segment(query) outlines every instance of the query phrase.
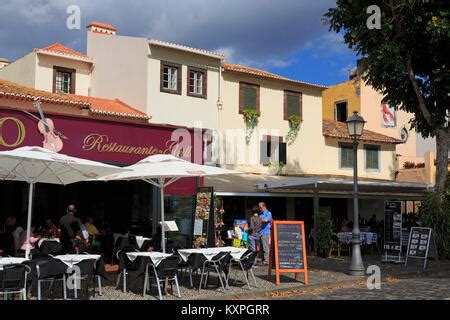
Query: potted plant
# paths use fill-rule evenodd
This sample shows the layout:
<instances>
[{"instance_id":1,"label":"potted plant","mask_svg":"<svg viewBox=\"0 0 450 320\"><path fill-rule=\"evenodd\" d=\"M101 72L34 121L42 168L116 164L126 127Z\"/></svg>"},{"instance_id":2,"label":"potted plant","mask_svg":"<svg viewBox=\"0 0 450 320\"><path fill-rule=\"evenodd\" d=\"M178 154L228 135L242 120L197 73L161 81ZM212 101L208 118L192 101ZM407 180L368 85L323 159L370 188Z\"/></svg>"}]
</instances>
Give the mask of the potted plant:
<instances>
[{"instance_id":1,"label":"potted plant","mask_svg":"<svg viewBox=\"0 0 450 320\"><path fill-rule=\"evenodd\" d=\"M285 138L286 138L286 142L290 145L294 142L298 134L300 127L300 125L302 120L301 116L297 115L292 115L288 117L289 125L289 130Z\"/></svg>"},{"instance_id":2,"label":"potted plant","mask_svg":"<svg viewBox=\"0 0 450 320\"><path fill-rule=\"evenodd\" d=\"M277 175L279 175L281 174L284 167L285 167L285 163L281 161L282 162L274 163L269 163L268 166L269 173Z\"/></svg>"},{"instance_id":3,"label":"potted plant","mask_svg":"<svg viewBox=\"0 0 450 320\"><path fill-rule=\"evenodd\" d=\"M246 126L246 140L247 144L249 143L254 130L256 127L258 123L258 119L260 116L260 112L254 109L249 109L247 108L243 110L243 115Z\"/></svg>"},{"instance_id":4,"label":"potted plant","mask_svg":"<svg viewBox=\"0 0 450 320\"><path fill-rule=\"evenodd\" d=\"M332 248L333 226L332 221L329 214L321 212L316 212L314 215L314 239L315 237L317 255L323 257L329 257L331 246Z\"/></svg>"}]
</instances>

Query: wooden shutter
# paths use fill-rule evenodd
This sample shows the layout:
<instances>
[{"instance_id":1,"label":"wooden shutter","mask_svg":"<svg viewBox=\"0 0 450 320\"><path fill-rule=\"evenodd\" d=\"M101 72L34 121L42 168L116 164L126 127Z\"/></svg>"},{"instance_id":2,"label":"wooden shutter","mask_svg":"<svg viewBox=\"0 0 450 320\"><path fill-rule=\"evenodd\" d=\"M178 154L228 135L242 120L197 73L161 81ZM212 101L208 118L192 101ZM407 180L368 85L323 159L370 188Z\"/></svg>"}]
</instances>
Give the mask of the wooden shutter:
<instances>
[{"instance_id":1,"label":"wooden shutter","mask_svg":"<svg viewBox=\"0 0 450 320\"><path fill-rule=\"evenodd\" d=\"M262 139L260 145L260 163L264 165L266 165L270 163L270 157L268 154L268 142L266 139Z\"/></svg>"},{"instance_id":2,"label":"wooden shutter","mask_svg":"<svg viewBox=\"0 0 450 320\"><path fill-rule=\"evenodd\" d=\"M287 147L286 142L281 142L280 140L279 144L278 149L279 147L279 163L284 162L282 163L287 164Z\"/></svg>"}]
</instances>

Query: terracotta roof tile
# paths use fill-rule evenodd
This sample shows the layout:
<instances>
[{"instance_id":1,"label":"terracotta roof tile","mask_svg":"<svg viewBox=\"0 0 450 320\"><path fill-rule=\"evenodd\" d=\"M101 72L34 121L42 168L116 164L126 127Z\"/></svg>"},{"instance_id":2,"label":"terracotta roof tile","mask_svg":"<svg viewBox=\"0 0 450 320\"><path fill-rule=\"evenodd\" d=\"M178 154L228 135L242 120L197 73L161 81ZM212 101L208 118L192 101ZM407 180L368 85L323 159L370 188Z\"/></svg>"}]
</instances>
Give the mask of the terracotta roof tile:
<instances>
[{"instance_id":1,"label":"terracotta roof tile","mask_svg":"<svg viewBox=\"0 0 450 320\"><path fill-rule=\"evenodd\" d=\"M75 57L90 60L92 60L92 58L86 55L74 50L64 46L62 44L58 43L54 43L44 48L36 49L35 50L35 51L43 53L47 52L59 54L61 55Z\"/></svg>"},{"instance_id":2,"label":"terracotta roof tile","mask_svg":"<svg viewBox=\"0 0 450 320\"><path fill-rule=\"evenodd\" d=\"M88 28L92 26L109 30L113 31L117 31L117 29L111 25L105 23L94 21L85 27Z\"/></svg>"},{"instance_id":3,"label":"terracotta roof tile","mask_svg":"<svg viewBox=\"0 0 450 320\"><path fill-rule=\"evenodd\" d=\"M346 123L327 120L323 120L323 135L326 137L337 138L349 140L351 139L348 134L347 126ZM364 130L363 135L361 140L369 142L385 143L398 144L404 143L402 140L368 130Z\"/></svg>"},{"instance_id":4,"label":"terracotta roof tile","mask_svg":"<svg viewBox=\"0 0 450 320\"><path fill-rule=\"evenodd\" d=\"M151 118L148 115L128 105L122 101L118 99L110 99L94 97L87 96L73 95L69 95L76 99L90 104L89 110L94 114L100 114L112 116L124 117L138 119L147 120Z\"/></svg>"},{"instance_id":5,"label":"terracotta roof tile","mask_svg":"<svg viewBox=\"0 0 450 320\"><path fill-rule=\"evenodd\" d=\"M38 98L43 102L68 104L77 106L81 108L89 108L90 104L86 102L79 100L64 94L60 94L26 87L15 83L4 80L0 80L0 97L18 99L32 101L36 98Z\"/></svg>"},{"instance_id":6,"label":"terracotta roof tile","mask_svg":"<svg viewBox=\"0 0 450 320\"><path fill-rule=\"evenodd\" d=\"M315 89L324 90L328 88L325 86L310 83L297 80L290 79L270 72L263 70L235 64L224 64L223 67L225 71L235 72L248 74L265 78L274 79L289 82L295 84L310 87Z\"/></svg>"}]
</instances>

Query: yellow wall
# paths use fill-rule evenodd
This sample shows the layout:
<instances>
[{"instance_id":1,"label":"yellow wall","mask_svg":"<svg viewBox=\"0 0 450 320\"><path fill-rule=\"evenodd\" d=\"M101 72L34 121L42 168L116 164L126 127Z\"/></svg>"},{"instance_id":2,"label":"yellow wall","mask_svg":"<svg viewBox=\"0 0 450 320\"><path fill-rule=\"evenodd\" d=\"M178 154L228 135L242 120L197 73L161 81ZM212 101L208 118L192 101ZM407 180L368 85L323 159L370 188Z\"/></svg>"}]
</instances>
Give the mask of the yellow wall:
<instances>
[{"instance_id":1,"label":"yellow wall","mask_svg":"<svg viewBox=\"0 0 450 320\"><path fill-rule=\"evenodd\" d=\"M347 101L347 106L348 116L351 115L354 110L360 112L360 102L359 95L357 95L357 90L360 86L360 82L355 80L351 80L341 83L337 84L327 89L323 92L323 118L327 120L335 120L334 110L336 102Z\"/></svg>"},{"instance_id":2,"label":"yellow wall","mask_svg":"<svg viewBox=\"0 0 450 320\"><path fill-rule=\"evenodd\" d=\"M361 108L362 115L367 122L365 128L379 133L399 139L401 139L400 132L404 126L409 132L409 137L406 143L397 145L397 149L396 151L399 156L399 166L402 168L404 161L423 162L423 158L421 159L416 157L416 134L414 130L409 130L409 122L413 117L413 115L401 110L396 111L396 127L386 127L382 124L381 117L382 116L381 109L381 103L383 95L374 90L371 86L366 85L362 80L361 82Z\"/></svg>"}]
</instances>

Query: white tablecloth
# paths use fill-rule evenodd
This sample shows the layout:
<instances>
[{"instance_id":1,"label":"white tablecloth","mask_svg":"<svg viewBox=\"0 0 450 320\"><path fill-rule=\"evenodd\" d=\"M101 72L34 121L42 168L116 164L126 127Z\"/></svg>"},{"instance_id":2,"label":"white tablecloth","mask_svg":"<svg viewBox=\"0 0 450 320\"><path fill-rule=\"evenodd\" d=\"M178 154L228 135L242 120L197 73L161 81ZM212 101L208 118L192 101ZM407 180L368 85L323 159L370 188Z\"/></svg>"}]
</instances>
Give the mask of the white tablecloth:
<instances>
[{"instance_id":1,"label":"white tablecloth","mask_svg":"<svg viewBox=\"0 0 450 320\"><path fill-rule=\"evenodd\" d=\"M28 260L28 259L16 257L0 257L0 270L1 270L3 266L8 265L15 264L19 264L23 263L23 262Z\"/></svg>"},{"instance_id":2,"label":"white tablecloth","mask_svg":"<svg viewBox=\"0 0 450 320\"><path fill-rule=\"evenodd\" d=\"M366 244L369 245L373 244L377 242L377 237L378 237L377 233L371 232L360 232L360 239L362 242L362 244ZM338 238L341 243L349 244L351 242L352 238L352 232L341 232L337 233Z\"/></svg>"},{"instance_id":3,"label":"white tablecloth","mask_svg":"<svg viewBox=\"0 0 450 320\"><path fill-rule=\"evenodd\" d=\"M70 267L74 267L72 266L82 261L86 260L93 259L97 260L100 259L101 255L89 254L69 254L65 255L60 255L53 257L60 260Z\"/></svg>"},{"instance_id":4,"label":"white tablecloth","mask_svg":"<svg viewBox=\"0 0 450 320\"><path fill-rule=\"evenodd\" d=\"M186 262L189 256L190 255L194 253L199 253L204 255L209 262L214 256L215 256L221 252L230 252L231 256L236 259L240 259L242 256L248 249L244 248L228 247L214 247L213 248L209 248L187 249L182 249L178 250L178 252L183 260Z\"/></svg>"},{"instance_id":5,"label":"white tablecloth","mask_svg":"<svg viewBox=\"0 0 450 320\"><path fill-rule=\"evenodd\" d=\"M54 241L59 243L61 241L57 238L41 238L38 242L38 247L40 247L44 241Z\"/></svg>"},{"instance_id":6,"label":"white tablecloth","mask_svg":"<svg viewBox=\"0 0 450 320\"><path fill-rule=\"evenodd\" d=\"M146 237L140 236L136 236L136 242L139 248L141 248L144 242L144 241L148 240L152 240L151 239Z\"/></svg>"},{"instance_id":7,"label":"white tablecloth","mask_svg":"<svg viewBox=\"0 0 450 320\"><path fill-rule=\"evenodd\" d=\"M171 254L164 253L160 252L153 251L151 252L129 252L127 253L127 257L132 261L133 261L139 256L149 257L152 262L155 266L158 266L161 261L165 258L169 256L171 256Z\"/></svg>"}]
</instances>

